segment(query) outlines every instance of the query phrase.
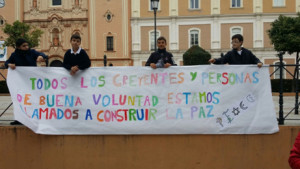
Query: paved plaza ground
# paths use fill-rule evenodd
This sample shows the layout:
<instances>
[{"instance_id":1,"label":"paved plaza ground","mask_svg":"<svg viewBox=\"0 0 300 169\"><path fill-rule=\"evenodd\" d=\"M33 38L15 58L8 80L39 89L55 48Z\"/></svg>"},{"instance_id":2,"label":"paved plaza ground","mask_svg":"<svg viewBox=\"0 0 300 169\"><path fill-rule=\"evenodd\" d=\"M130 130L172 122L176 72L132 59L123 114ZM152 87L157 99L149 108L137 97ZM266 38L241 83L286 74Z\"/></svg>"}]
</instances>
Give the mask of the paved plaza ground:
<instances>
[{"instance_id":1,"label":"paved plaza ground","mask_svg":"<svg viewBox=\"0 0 300 169\"><path fill-rule=\"evenodd\" d=\"M297 115L292 111L295 106L295 96L284 96L284 103L283 107L284 115L288 120L286 120L284 121L284 125L292 126L299 125L300 127L300 114ZM13 111L13 106L9 107L9 108L1 117L1 115L6 108L11 104L11 100L10 96L0 96L0 125L9 125L10 122L14 120ZM278 112L279 114L279 96L273 96L273 99L277 115L277 119L279 117Z\"/></svg>"}]
</instances>

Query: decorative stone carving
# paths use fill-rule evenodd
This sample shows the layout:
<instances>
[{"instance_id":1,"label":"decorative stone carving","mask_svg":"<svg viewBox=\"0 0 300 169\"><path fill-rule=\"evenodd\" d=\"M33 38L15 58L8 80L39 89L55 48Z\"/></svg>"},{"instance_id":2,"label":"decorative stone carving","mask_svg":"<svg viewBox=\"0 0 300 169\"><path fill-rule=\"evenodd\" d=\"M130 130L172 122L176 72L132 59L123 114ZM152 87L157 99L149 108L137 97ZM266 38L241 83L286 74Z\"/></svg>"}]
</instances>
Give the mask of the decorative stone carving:
<instances>
[{"instance_id":1,"label":"decorative stone carving","mask_svg":"<svg viewBox=\"0 0 300 169\"><path fill-rule=\"evenodd\" d=\"M81 13L82 13L82 9L78 6L76 6L72 9L72 13L77 15Z\"/></svg>"},{"instance_id":2,"label":"decorative stone carving","mask_svg":"<svg viewBox=\"0 0 300 169\"><path fill-rule=\"evenodd\" d=\"M105 18L107 22L111 22L114 16L108 9L107 11L104 15L104 19Z\"/></svg>"},{"instance_id":3,"label":"decorative stone carving","mask_svg":"<svg viewBox=\"0 0 300 169\"><path fill-rule=\"evenodd\" d=\"M49 56L60 56L62 59L66 51L66 50L70 48L70 38L73 32L79 32L83 37L88 31L88 9L85 0L66 0L68 5L55 6L51 6L49 2L48 6L46 3L49 1L39 0L24 0L24 4L30 5L24 8L24 21L39 28L44 32L41 39L40 43L41 48L39 49ZM82 47L89 49L88 41L85 37L82 41ZM54 29L58 30L57 33L53 32Z\"/></svg>"}]
</instances>

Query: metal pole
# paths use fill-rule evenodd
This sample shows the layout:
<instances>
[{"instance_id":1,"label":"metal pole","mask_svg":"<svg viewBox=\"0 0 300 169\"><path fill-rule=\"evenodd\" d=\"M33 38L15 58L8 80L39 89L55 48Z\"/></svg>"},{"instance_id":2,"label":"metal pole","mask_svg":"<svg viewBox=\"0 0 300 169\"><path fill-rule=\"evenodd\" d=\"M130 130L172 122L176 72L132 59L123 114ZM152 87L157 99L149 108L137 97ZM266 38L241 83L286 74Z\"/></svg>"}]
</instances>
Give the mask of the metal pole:
<instances>
[{"instance_id":1,"label":"metal pole","mask_svg":"<svg viewBox=\"0 0 300 169\"><path fill-rule=\"evenodd\" d=\"M279 95L279 117L278 122L281 126L282 125L284 124L283 109L283 54L281 51L278 56L279 56L280 62L280 80Z\"/></svg>"},{"instance_id":2,"label":"metal pole","mask_svg":"<svg viewBox=\"0 0 300 169\"><path fill-rule=\"evenodd\" d=\"M0 114L0 117L10 108L13 103L11 102L9 106L1 113L3 114Z\"/></svg>"},{"instance_id":3,"label":"metal pole","mask_svg":"<svg viewBox=\"0 0 300 169\"><path fill-rule=\"evenodd\" d=\"M298 90L298 86L299 72L299 59L298 57L300 56L297 56L296 63L296 73L295 71L296 75L295 78L296 82L295 87L296 92L295 99L295 114L299 114L298 110L299 108L298 102L299 104L298 97L298 92L299 94Z\"/></svg>"},{"instance_id":4,"label":"metal pole","mask_svg":"<svg viewBox=\"0 0 300 169\"><path fill-rule=\"evenodd\" d=\"M154 32L155 30L154 35L154 41L155 51L157 51L156 38L156 9L154 9L154 30L155 28Z\"/></svg>"},{"instance_id":5,"label":"metal pole","mask_svg":"<svg viewBox=\"0 0 300 169\"><path fill-rule=\"evenodd\" d=\"M105 54L104 57L104 61L103 59L104 63L104 67L108 66L107 65L107 58Z\"/></svg>"}]
</instances>

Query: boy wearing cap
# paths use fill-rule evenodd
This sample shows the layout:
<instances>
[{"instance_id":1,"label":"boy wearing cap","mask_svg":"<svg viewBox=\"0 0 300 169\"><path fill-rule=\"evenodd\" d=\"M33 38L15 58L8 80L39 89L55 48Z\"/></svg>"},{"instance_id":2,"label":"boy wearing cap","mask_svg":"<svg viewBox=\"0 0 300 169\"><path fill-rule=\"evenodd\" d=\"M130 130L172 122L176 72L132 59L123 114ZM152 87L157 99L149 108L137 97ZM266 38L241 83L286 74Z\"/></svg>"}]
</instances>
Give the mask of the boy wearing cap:
<instances>
[{"instance_id":1,"label":"boy wearing cap","mask_svg":"<svg viewBox=\"0 0 300 169\"><path fill-rule=\"evenodd\" d=\"M35 51L37 50L31 49L29 47L29 43L24 39L21 38L16 41L16 48L9 58L5 63L5 67L8 68L8 67L13 70L16 69L17 66L31 66L35 67L37 66L36 62L41 62L45 60L43 59L47 59L47 56L43 53ZM16 120L10 123L12 125L21 125L23 124Z\"/></svg>"},{"instance_id":2,"label":"boy wearing cap","mask_svg":"<svg viewBox=\"0 0 300 169\"><path fill-rule=\"evenodd\" d=\"M37 66L36 62L41 62L48 57L43 53L35 51L37 50L31 49L29 47L29 43L24 39L21 38L16 41L16 48L9 58L5 63L5 67L8 68L15 69L17 65L18 66Z\"/></svg>"}]
</instances>

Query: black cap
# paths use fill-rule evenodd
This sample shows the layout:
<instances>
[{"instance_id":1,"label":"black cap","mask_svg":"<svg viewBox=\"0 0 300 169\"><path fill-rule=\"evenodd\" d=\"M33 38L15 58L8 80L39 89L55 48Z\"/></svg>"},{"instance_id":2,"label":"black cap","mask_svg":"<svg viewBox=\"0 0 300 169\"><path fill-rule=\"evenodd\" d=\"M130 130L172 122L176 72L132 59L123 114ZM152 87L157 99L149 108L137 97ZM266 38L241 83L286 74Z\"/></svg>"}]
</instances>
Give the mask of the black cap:
<instances>
[{"instance_id":1,"label":"black cap","mask_svg":"<svg viewBox=\"0 0 300 169\"><path fill-rule=\"evenodd\" d=\"M16 40L16 47L20 47L23 43L28 43L28 41L24 40L26 39L20 38Z\"/></svg>"}]
</instances>

